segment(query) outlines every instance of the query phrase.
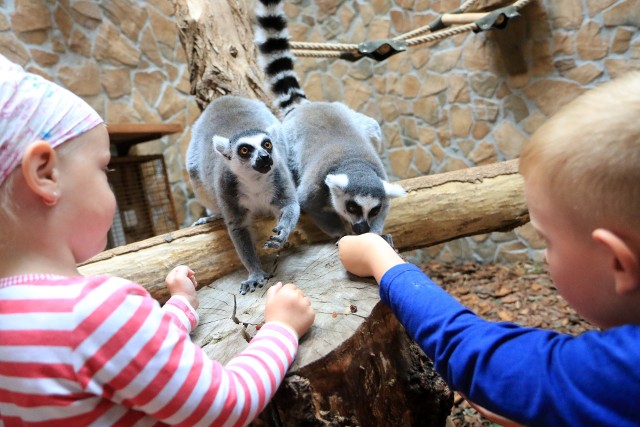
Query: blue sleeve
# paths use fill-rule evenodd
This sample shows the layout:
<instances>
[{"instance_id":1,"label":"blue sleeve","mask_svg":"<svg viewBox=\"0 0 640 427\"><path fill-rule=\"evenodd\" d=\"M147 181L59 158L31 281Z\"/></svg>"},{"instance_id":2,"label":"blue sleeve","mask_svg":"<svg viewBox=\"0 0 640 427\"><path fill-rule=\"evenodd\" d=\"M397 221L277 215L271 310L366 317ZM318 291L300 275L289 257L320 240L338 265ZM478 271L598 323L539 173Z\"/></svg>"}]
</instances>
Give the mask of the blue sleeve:
<instances>
[{"instance_id":1,"label":"blue sleeve","mask_svg":"<svg viewBox=\"0 0 640 427\"><path fill-rule=\"evenodd\" d=\"M603 332L589 331L577 337L546 330L522 327L511 323L486 321L475 315L429 279L420 269L411 264L402 264L389 269L380 282L380 298L391 308L410 335L433 361L437 371L451 387L485 408L520 423L531 426L640 426L640 412L636 409L640 399L640 325L626 325Z\"/></svg>"}]
</instances>

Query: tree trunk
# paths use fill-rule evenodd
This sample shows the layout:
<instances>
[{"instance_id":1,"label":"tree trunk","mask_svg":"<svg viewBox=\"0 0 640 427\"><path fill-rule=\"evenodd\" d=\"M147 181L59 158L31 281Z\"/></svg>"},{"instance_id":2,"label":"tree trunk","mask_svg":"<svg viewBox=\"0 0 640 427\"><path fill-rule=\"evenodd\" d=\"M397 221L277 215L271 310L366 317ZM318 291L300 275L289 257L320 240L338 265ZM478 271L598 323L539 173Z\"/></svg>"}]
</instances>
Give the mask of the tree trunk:
<instances>
[{"instance_id":1,"label":"tree trunk","mask_svg":"<svg viewBox=\"0 0 640 427\"><path fill-rule=\"evenodd\" d=\"M174 0L179 36L185 50L187 62L190 69L191 92L202 110L214 99L222 95L230 94L260 99L268 103L271 97L263 90L264 75L257 63L256 47L253 38L250 16L246 8L246 2L237 0L220 1L200 0Z\"/></svg>"},{"instance_id":2,"label":"tree trunk","mask_svg":"<svg viewBox=\"0 0 640 427\"><path fill-rule=\"evenodd\" d=\"M517 160L505 162L435 175L414 178L397 182L407 190L407 196L393 200L385 227L385 233L391 234L396 248L403 251L424 247L466 236L497 231L508 231L529 221L523 194L523 181L517 170ZM229 238L224 223L220 219L212 223L188 228L109 250L97 255L80 267L80 272L87 275L107 273L123 277L144 285L153 296L161 302L167 301L168 295L164 282L164 274L178 264L187 264L196 272L200 284L207 284L243 267ZM325 235L303 213L297 228L290 236L288 245L293 246L330 241L329 237ZM258 251L261 256L269 255L269 251L262 248L261 242L266 241L275 223L273 217L257 220L255 230Z\"/></svg>"}]
</instances>

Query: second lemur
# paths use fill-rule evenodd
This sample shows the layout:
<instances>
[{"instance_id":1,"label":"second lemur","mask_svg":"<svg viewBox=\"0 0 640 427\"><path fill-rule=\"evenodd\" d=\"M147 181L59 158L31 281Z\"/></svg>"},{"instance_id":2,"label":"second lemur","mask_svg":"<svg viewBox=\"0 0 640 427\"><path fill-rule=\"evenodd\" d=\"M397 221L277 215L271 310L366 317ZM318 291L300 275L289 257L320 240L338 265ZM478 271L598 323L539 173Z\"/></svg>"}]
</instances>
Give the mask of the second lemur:
<instances>
[{"instance_id":1,"label":"second lemur","mask_svg":"<svg viewBox=\"0 0 640 427\"><path fill-rule=\"evenodd\" d=\"M282 247L297 224L300 212L293 181L286 162L287 151L280 123L263 102L234 96L224 96L211 102L195 123L192 130L192 138L188 148L186 164L196 197L213 216L199 220L196 224L203 223L219 214L223 217L230 237L241 261L250 274L241 284L240 293L244 294L264 285L270 275L263 270L255 246L251 231L255 215L270 214L278 220L277 225L273 229L274 234L264 243L264 247L277 249Z\"/></svg>"},{"instance_id":2,"label":"second lemur","mask_svg":"<svg viewBox=\"0 0 640 427\"><path fill-rule=\"evenodd\" d=\"M301 209L310 216L322 231L332 237L339 237L351 233L360 234L368 232L382 233L391 199L405 194L403 187L388 182L384 167L374 148L381 141L382 133L377 121L353 110L339 102L308 101L294 72L293 57L288 39L287 23L281 0L258 0L256 40L260 54L260 59L276 99L276 103L283 115L282 124L291 152L289 162L297 187L297 194Z\"/></svg>"}]
</instances>

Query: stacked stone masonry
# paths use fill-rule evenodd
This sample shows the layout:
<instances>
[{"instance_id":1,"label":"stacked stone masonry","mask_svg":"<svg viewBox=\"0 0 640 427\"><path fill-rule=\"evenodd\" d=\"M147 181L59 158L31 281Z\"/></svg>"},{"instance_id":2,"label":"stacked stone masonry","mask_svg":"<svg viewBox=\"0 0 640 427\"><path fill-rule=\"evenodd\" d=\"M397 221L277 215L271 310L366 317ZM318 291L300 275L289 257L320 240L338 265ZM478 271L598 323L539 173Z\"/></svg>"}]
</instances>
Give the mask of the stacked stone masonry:
<instances>
[{"instance_id":1,"label":"stacked stone masonry","mask_svg":"<svg viewBox=\"0 0 640 427\"><path fill-rule=\"evenodd\" d=\"M340 101L380 121L384 136L383 158L392 180L444 172L516 158L524 141L556 110L582 92L633 69L640 69L640 0L535 0L502 30L460 34L443 40L413 47L382 62L365 59L353 63L335 59L299 58L296 67L310 100ZM105 0L98 2L78 0L0 0L0 52L29 69L57 82L85 98L109 123L124 122L156 123L167 122L183 124L185 132L135 147L138 154L164 153L169 170L169 176L181 226L187 226L203 212L193 197L183 165L191 125L200 113L192 97L183 48L179 42L171 0ZM441 14L459 8L463 0L291 0L285 5L293 41L352 43L395 37L431 22ZM479 235L416 251L415 256L451 260L506 261L526 259L542 261L544 244L528 224L511 232ZM479 0L474 8L491 9L512 2L502 0Z\"/></svg>"}]
</instances>

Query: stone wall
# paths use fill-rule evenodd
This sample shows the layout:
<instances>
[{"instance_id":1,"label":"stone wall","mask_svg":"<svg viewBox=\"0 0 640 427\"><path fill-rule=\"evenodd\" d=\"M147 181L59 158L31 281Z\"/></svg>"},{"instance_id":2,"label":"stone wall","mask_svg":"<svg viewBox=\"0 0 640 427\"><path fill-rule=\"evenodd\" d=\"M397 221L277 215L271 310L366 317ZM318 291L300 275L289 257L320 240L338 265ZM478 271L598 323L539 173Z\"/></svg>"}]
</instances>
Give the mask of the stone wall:
<instances>
[{"instance_id":1,"label":"stone wall","mask_svg":"<svg viewBox=\"0 0 640 427\"><path fill-rule=\"evenodd\" d=\"M310 99L340 101L377 119L382 125L386 144L383 156L392 180L443 172L515 158L522 144L549 115L583 91L633 69L640 69L640 0L536 0L503 30L461 34L438 42L416 46L381 63L366 59L353 63L334 59L299 59L297 69ZM80 0L0 0L0 52L30 70L62 84L87 100L108 122L181 123L185 132L135 147L139 154L164 153L181 226L188 225L202 212L189 188L183 162L191 125L200 113L191 96L185 60L173 18L173 6L170 0L106 0L95 2ZM293 40L354 43L397 36L433 21L438 15L460 7L461 0L289 0L286 6ZM487 261L525 259L541 260L543 244L528 225L514 231L470 237L420 251L417 256ZM511 2L494 0L478 0L479 7Z\"/></svg>"}]
</instances>

